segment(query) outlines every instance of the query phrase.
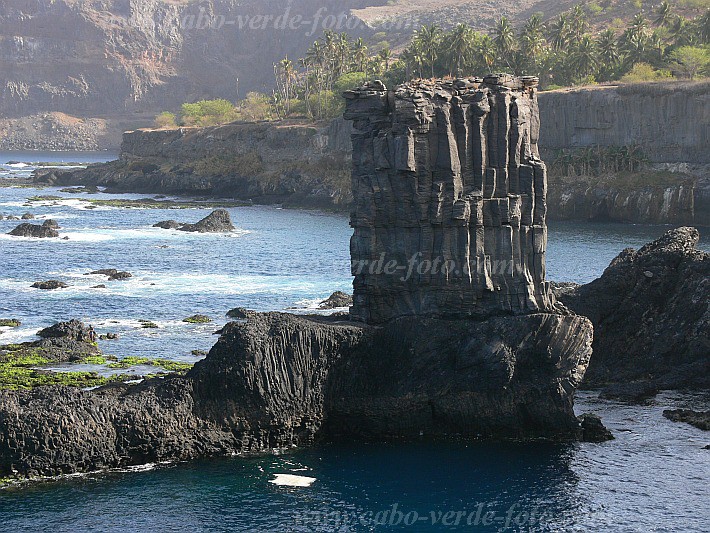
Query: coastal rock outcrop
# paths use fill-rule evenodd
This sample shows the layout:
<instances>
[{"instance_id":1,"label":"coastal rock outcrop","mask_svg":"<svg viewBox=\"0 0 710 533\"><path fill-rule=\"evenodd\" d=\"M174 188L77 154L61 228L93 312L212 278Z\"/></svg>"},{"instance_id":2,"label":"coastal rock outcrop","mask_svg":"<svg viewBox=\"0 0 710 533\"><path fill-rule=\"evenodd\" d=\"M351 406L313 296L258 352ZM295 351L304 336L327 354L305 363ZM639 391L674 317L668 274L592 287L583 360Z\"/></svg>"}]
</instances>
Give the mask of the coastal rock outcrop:
<instances>
[{"instance_id":1,"label":"coastal rock outcrop","mask_svg":"<svg viewBox=\"0 0 710 533\"><path fill-rule=\"evenodd\" d=\"M336 291L327 298L319 303L319 309L333 309L346 307L350 307L353 302L352 296L341 291Z\"/></svg>"},{"instance_id":2,"label":"coastal rock outcrop","mask_svg":"<svg viewBox=\"0 0 710 533\"><path fill-rule=\"evenodd\" d=\"M700 232L694 228L683 227L668 231L661 237L638 250L626 249L615 258L600 278L588 284L558 292L557 298L574 312L589 318L594 325L594 354L585 378L585 384L591 386L616 385L610 389L611 395L637 397L651 396L654 390L687 387L710 388L710 254L696 250Z\"/></svg>"},{"instance_id":3,"label":"coastal rock outcrop","mask_svg":"<svg viewBox=\"0 0 710 533\"><path fill-rule=\"evenodd\" d=\"M453 435L520 438L579 438L581 428L572 413L572 393L581 378L590 352L591 331L585 318L544 314L496 318L482 322L405 318L382 327L276 313L252 314L243 322L228 324L216 345L186 376L151 379L137 385L114 384L95 391L56 388L0 392L0 475L51 475L167 460L183 460L204 456L264 451L339 437L380 438L386 436ZM61 423L70 431L54 431Z\"/></svg>"},{"instance_id":4,"label":"coastal rock outcrop","mask_svg":"<svg viewBox=\"0 0 710 533\"><path fill-rule=\"evenodd\" d=\"M59 233L53 227L46 225L42 225L27 223L22 223L7 234L14 236L40 238L55 238L59 237Z\"/></svg>"},{"instance_id":5,"label":"coastal rock outcrop","mask_svg":"<svg viewBox=\"0 0 710 533\"><path fill-rule=\"evenodd\" d=\"M235 229L231 221L231 218L228 211L221 209L217 209L195 224L184 224L177 230L188 232L211 233L231 232Z\"/></svg>"},{"instance_id":6,"label":"coastal rock outcrop","mask_svg":"<svg viewBox=\"0 0 710 533\"><path fill-rule=\"evenodd\" d=\"M663 410L663 416L668 419L675 422L682 422L687 423L705 431L710 431L710 411L699 412L688 409L676 409L672 410Z\"/></svg>"},{"instance_id":7,"label":"coastal rock outcrop","mask_svg":"<svg viewBox=\"0 0 710 533\"><path fill-rule=\"evenodd\" d=\"M66 283L56 280L49 280L47 281L41 281L33 283L30 287L44 290L55 290L70 287Z\"/></svg>"}]
</instances>

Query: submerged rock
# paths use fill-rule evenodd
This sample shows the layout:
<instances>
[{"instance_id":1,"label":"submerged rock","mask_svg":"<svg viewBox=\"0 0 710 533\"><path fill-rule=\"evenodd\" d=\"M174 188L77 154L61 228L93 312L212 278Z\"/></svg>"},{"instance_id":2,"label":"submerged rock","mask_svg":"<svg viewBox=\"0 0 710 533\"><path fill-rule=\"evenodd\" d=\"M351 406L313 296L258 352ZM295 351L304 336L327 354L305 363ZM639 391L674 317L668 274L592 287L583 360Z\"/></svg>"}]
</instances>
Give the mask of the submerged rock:
<instances>
[{"instance_id":1,"label":"submerged rock","mask_svg":"<svg viewBox=\"0 0 710 533\"><path fill-rule=\"evenodd\" d=\"M229 232L235 229L231 222L231 218L228 212L223 209L217 209L209 215L198 222L194 224L184 224L179 229L180 231L206 233L214 233Z\"/></svg>"},{"instance_id":2,"label":"submerged rock","mask_svg":"<svg viewBox=\"0 0 710 533\"><path fill-rule=\"evenodd\" d=\"M180 228L181 224L174 220L165 220L167 221L162 221L155 224L152 226L155 227L165 229L175 229Z\"/></svg>"},{"instance_id":3,"label":"submerged rock","mask_svg":"<svg viewBox=\"0 0 710 533\"><path fill-rule=\"evenodd\" d=\"M26 213L21 216L22 221L23 220L31 220L35 219L35 216L33 214L29 213Z\"/></svg>"},{"instance_id":4,"label":"submerged rock","mask_svg":"<svg viewBox=\"0 0 710 533\"><path fill-rule=\"evenodd\" d=\"M634 388L641 392L673 388L710 388L710 282L710 254L696 249L699 238L698 230L689 226L667 231L662 237L636 251L628 249L621 252L598 279L570 291L557 292L557 298L574 312L589 318L594 325L594 353L584 383L595 387L617 382L622 389Z\"/></svg>"},{"instance_id":5,"label":"submerged rock","mask_svg":"<svg viewBox=\"0 0 710 533\"><path fill-rule=\"evenodd\" d=\"M124 280L132 277L132 274L128 272L124 271L119 271L109 275L108 281Z\"/></svg>"},{"instance_id":6,"label":"submerged rock","mask_svg":"<svg viewBox=\"0 0 710 533\"><path fill-rule=\"evenodd\" d=\"M319 309L332 309L346 307L352 306L353 300L352 296L341 291L337 291L330 295L327 299L320 302Z\"/></svg>"},{"instance_id":7,"label":"submerged rock","mask_svg":"<svg viewBox=\"0 0 710 533\"><path fill-rule=\"evenodd\" d=\"M16 319L1 319L0 317L0 327L11 327L13 328L18 327L21 325L21 321L20 321Z\"/></svg>"},{"instance_id":8,"label":"submerged rock","mask_svg":"<svg viewBox=\"0 0 710 533\"><path fill-rule=\"evenodd\" d=\"M710 411L699 412L688 409L677 409L673 410L663 410L663 416L668 419L675 422L684 422L694 426L702 430L706 431L710 430Z\"/></svg>"},{"instance_id":9,"label":"submerged rock","mask_svg":"<svg viewBox=\"0 0 710 533\"><path fill-rule=\"evenodd\" d=\"M198 314L190 316L184 319L183 318L183 322L188 323L199 324L208 323L212 322L212 319L207 316Z\"/></svg>"},{"instance_id":10,"label":"submerged rock","mask_svg":"<svg viewBox=\"0 0 710 533\"><path fill-rule=\"evenodd\" d=\"M50 281L36 282L30 287L45 290L54 290L63 288L67 288L70 286L65 283L57 280L48 280Z\"/></svg>"},{"instance_id":11,"label":"submerged rock","mask_svg":"<svg viewBox=\"0 0 710 533\"><path fill-rule=\"evenodd\" d=\"M40 225L28 223L22 223L7 234L14 236L41 238L54 238L59 237L59 233L54 228L43 225Z\"/></svg>"}]
</instances>

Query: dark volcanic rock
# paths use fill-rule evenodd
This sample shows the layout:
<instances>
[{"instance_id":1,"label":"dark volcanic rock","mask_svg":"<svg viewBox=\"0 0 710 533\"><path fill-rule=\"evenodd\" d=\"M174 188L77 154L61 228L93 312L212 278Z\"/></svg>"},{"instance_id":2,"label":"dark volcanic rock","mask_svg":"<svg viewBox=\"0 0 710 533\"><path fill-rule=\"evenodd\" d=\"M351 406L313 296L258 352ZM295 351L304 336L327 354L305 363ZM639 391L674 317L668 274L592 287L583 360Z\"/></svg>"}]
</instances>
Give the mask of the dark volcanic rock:
<instances>
[{"instance_id":1,"label":"dark volcanic rock","mask_svg":"<svg viewBox=\"0 0 710 533\"><path fill-rule=\"evenodd\" d=\"M181 224L174 220L165 220L167 221L162 221L155 224L152 226L155 227L165 229L175 229L180 228Z\"/></svg>"},{"instance_id":2,"label":"dark volcanic rock","mask_svg":"<svg viewBox=\"0 0 710 533\"><path fill-rule=\"evenodd\" d=\"M48 228L59 229L60 227L57 221L52 219L48 219L43 222L42 226Z\"/></svg>"},{"instance_id":3,"label":"dark volcanic rock","mask_svg":"<svg viewBox=\"0 0 710 533\"><path fill-rule=\"evenodd\" d=\"M124 271L117 271L116 273L110 274L108 280L111 281L120 280L124 280L132 277L132 274L128 272Z\"/></svg>"},{"instance_id":4,"label":"dark volcanic rock","mask_svg":"<svg viewBox=\"0 0 710 533\"><path fill-rule=\"evenodd\" d=\"M230 214L225 209L217 209L209 215L198 222L194 224L184 224L179 229L180 231L206 233L216 233L233 231L235 229L231 222Z\"/></svg>"},{"instance_id":5,"label":"dark volcanic rock","mask_svg":"<svg viewBox=\"0 0 710 533\"><path fill-rule=\"evenodd\" d=\"M226 314L227 317L237 319L247 319L250 315L256 312L241 307L237 307L228 311Z\"/></svg>"},{"instance_id":6,"label":"dark volcanic rock","mask_svg":"<svg viewBox=\"0 0 710 533\"><path fill-rule=\"evenodd\" d=\"M35 357L41 357L55 363L73 362L82 360L88 356L100 354L100 350L92 340L93 329L77 320L72 320L68 322L61 322L40 331L36 334L42 339L37 341L25 343L20 346L21 351L26 351L28 355Z\"/></svg>"},{"instance_id":7,"label":"dark volcanic rock","mask_svg":"<svg viewBox=\"0 0 710 533\"><path fill-rule=\"evenodd\" d=\"M32 220L36 217L32 214L30 213L26 213L21 216L22 221L23 220Z\"/></svg>"},{"instance_id":8,"label":"dark volcanic rock","mask_svg":"<svg viewBox=\"0 0 710 533\"><path fill-rule=\"evenodd\" d=\"M700 237L696 229L684 227L667 231L662 237L636 251L628 249L621 252L599 278L568 293L558 293L557 297L571 310L590 319L594 325L594 353L584 383L595 386L636 381L649 381L654 389L693 387L710 388L710 281L710 254L695 249Z\"/></svg>"},{"instance_id":9,"label":"dark volcanic rock","mask_svg":"<svg viewBox=\"0 0 710 533\"><path fill-rule=\"evenodd\" d=\"M118 269L99 269L101 270L96 270L88 273L84 275L101 275L112 276L118 273Z\"/></svg>"},{"instance_id":10,"label":"dark volcanic rock","mask_svg":"<svg viewBox=\"0 0 710 533\"><path fill-rule=\"evenodd\" d=\"M684 422L694 426L702 430L706 431L710 430L710 411L699 412L688 409L677 409L673 410L663 410L663 416L668 419L675 422Z\"/></svg>"},{"instance_id":11,"label":"dark volcanic rock","mask_svg":"<svg viewBox=\"0 0 710 533\"><path fill-rule=\"evenodd\" d=\"M279 313L251 314L246 322L231 322L205 360L201 361L184 377L149 380L136 386L112 385L93 391L45 387L28 391L0 391L0 475L49 475L165 460L182 460L204 456L260 451L345 436L372 437L458 434L504 438L546 437L565 440L580 437L581 428L572 410L572 396L590 356L592 331L589 322L582 317L542 314L514 317L498 317L483 321L404 318L379 328L357 324L336 324ZM80 337L85 330L69 327Z\"/></svg>"},{"instance_id":12,"label":"dark volcanic rock","mask_svg":"<svg viewBox=\"0 0 710 533\"><path fill-rule=\"evenodd\" d=\"M43 225L39 225L28 223L22 223L10 232L9 235L25 237L44 238L54 238L59 237L59 233L54 228Z\"/></svg>"},{"instance_id":13,"label":"dark volcanic rock","mask_svg":"<svg viewBox=\"0 0 710 533\"><path fill-rule=\"evenodd\" d=\"M654 397L659 391L658 386L652 381L634 381L630 382L613 383L603 388L600 394L600 398L605 399L616 400L631 403L642 403Z\"/></svg>"},{"instance_id":14,"label":"dark volcanic rock","mask_svg":"<svg viewBox=\"0 0 710 533\"><path fill-rule=\"evenodd\" d=\"M613 435L603 424L600 417L597 415L589 413L584 413L578 417L582 430L582 440L586 442L602 442L615 439Z\"/></svg>"},{"instance_id":15,"label":"dark volcanic rock","mask_svg":"<svg viewBox=\"0 0 710 533\"><path fill-rule=\"evenodd\" d=\"M42 290L53 290L70 287L66 283L56 280L48 280L50 281L36 282L30 286Z\"/></svg>"},{"instance_id":16,"label":"dark volcanic rock","mask_svg":"<svg viewBox=\"0 0 710 533\"><path fill-rule=\"evenodd\" d=\"M326 299L319 303L319 309L333 309L337 308L348 307L352 305L353 300L352 296L341 291L337 291L332 294Z\"/></svg>"}]
</instances>

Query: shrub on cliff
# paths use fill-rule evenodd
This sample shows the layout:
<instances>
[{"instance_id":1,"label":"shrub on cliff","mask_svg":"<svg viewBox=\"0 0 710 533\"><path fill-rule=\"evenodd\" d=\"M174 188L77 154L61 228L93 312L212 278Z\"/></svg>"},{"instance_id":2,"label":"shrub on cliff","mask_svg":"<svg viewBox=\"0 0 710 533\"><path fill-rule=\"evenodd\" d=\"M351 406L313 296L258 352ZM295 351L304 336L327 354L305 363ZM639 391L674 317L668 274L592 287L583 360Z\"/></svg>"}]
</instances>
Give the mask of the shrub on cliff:
<instances>
[{"instance_id":1,"label":"shrub on cliff","mask_svg":"<svg viewBox=\"0 0 710 533\"><path fill-rule=\"evenodd\" d=\"M162 112L156 116L154 123L155 127L161 129L168 129L177 127L176 116L174 113L166 112Z\"/></svg>"},{"instance_id":2,"label":"shrub on cliff","mask_svg":"<svg viewBox=\"0 0 710 533\"><path fill-rule=\"evenodd\" d=\"M230 101L222 99L217 99L213 100L204 100L193 103L186 103L181 106L181 117L183 124L188 125L207 126L221 124L234 120L235 106Z\"/></svg>"},{"instance_id":3,"label":"shrub on cliff","mask_svg":"<svg viewBox=\"0 0 710 533\"><path fill-rule=\"evenodd\" d=\"M630 72L629 72L621 78L621 81L628 83L634 83L661 80L673 77L670 71L663 69L657 70L647 63L641 62L634 65Z\"/></svg>"}]
</instances>

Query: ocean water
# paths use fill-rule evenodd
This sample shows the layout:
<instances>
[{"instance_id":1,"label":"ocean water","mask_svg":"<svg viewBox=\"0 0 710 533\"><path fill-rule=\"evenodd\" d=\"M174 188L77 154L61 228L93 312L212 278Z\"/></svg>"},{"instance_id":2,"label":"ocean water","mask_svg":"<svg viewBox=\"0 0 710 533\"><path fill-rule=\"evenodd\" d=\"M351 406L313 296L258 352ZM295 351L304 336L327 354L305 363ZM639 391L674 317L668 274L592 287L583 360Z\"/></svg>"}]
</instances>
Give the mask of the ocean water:
<instances>
[{"instance_id":1,"label":"ocean water","mask_svg":"<svg viewBox=\"0 0 710 533\"><path fill-rule=\"evenodd\" d=\"M708 397L668 392L643 407L598 400L593 392L579 394L577 410L600 414L617 439L603 444L440 442L396 442L373 445L342 443L257 458L238 457L184 464L166 464L16 486L0 490L0 530L9 531L276 531L468 530L475 531L707 531L709 516L706 484L710 478L710 438L700 430L662 418L662 409L676 406L708 409ZM101 207L91 210L90 198L138 198L142 195L90 195L8 186L0 189L0 214L19 216L29 211L39 219L56 218L68 240L15 238L5 235L19 222L0 220L0 317L16 317L24 323L17 331L3 328L0 343L31 340L39 328L74 317L92 323L99 333L118 332L121 339L101 343L105 353L196 361L193 350L207 350L217 340L213 332L226 322L225 311L238 306L259 310L308 310L335 290L351 290L348 243L351 232L346 216L255 206L228 209L238 230L229 235L197 235L151 227L165 218L194 223L208 214L208 209L153 210ZM625 247L638 247L664 233L666 226L569 223L552 223L549 228L548 279L583 283L598 277L614 256ZM107 158L107 154L9 154L0 154L0 179L27 175L34 166L6 165L7 160L91 162ZM112 282L85 273L102 268L115 268L133 273L129 280ZM55 291L31 289L32 282L50 279L65 281L71 288ZM196 313L210 315L213 324L187 325L181 319ZM63 200L27 203L30 196L57 195ZM141 329L139 319L155 321L159 329ZM701 248L710 249L709 235L703 235ZM106 289L90 288L105 283Z\"/></svg>"}]
</instances>

